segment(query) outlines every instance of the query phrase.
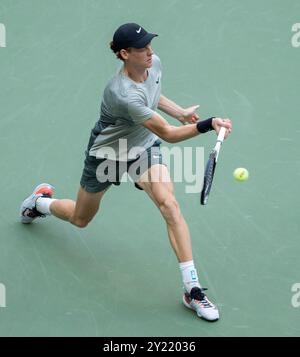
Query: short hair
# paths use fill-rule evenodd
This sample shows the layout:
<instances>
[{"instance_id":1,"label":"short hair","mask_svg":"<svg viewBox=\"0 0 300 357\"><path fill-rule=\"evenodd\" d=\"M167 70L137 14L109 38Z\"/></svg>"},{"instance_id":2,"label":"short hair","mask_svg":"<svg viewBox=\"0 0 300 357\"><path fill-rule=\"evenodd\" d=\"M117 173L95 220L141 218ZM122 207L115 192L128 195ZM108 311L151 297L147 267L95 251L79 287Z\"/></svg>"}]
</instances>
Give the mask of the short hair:
<instances>
[{"instance_id":1,"label":"short hair","mask_svg":"<svg viewBox=\"0 0 300 357\"><path fill-rule=\"evenodd\" d=\"M121 61L125 61L124 60L120 53L120 50L117 49L112 40L110 43L110 49L113 51L117 58L121 60ZM125 48L125 50L129 52L130 50L130 48Z\"/></svg>"}]
</instances>

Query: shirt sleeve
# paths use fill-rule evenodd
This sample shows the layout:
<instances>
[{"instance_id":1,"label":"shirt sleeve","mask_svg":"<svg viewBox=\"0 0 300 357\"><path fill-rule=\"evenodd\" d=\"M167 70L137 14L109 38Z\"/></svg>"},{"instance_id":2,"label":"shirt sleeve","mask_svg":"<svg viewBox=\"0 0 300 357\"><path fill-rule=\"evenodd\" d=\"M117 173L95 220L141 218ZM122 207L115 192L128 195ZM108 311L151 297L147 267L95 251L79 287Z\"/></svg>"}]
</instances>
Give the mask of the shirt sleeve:
<instances>
[{"instance_id":1,"label":"shirt sleeve","mask_svg":"<svg viewBox=\"0 0 300 357\"><path fill-rule=\"evenodd\" d=\"M135 91L134 93L130 93L128 100L128 112L130 116L135 124L141 124L152 117L154 113L154 111L148 107L147 108L146 101L146 100L141 92Z\"/></svg>"}]
</instances>

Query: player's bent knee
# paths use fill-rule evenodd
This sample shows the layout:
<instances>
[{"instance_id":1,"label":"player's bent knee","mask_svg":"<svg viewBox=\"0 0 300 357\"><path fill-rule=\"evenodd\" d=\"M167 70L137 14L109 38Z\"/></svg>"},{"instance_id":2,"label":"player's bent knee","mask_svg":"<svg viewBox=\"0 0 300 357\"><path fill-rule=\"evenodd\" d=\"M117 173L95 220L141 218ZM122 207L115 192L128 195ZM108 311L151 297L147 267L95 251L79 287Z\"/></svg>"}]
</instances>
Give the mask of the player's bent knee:
<instances>
[{"instance_id":1,"label":"player's bent knee","mask_svg":"<svg viewBox=\"0 0 300 357\"><path fill-rule=\"evenodd\" d=\"M90 221L82 219L71 219L70 222L72 224L79 228L84 228L88 226L86 225L88 225Z\"/></svg>"},{"instance_id":2,"label":"player's bent knee","mask_svg":"<svg viewBox=\"0 0 300 357\"><path fill-rule=\"evenodd\" d=\"M179 205L174 196L170 196L172 197L168 197L159 203L159 207L162 214L166 220L170 223L176 223L179 219L181 215L180 209Z\"/></svg>"}]
</instances>

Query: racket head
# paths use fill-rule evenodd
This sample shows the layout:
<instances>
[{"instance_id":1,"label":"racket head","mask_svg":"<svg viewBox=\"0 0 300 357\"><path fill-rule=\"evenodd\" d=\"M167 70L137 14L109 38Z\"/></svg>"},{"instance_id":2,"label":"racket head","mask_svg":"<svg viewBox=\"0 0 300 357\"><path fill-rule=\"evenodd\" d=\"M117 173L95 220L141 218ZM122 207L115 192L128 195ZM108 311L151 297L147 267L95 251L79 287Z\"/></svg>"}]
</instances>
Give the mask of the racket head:
<instances>
[{"instance_id":1,"label":"racket head","mask_svg":"<svg viewBox=\"0 0 300 357\"><path fill-rule=\"evenodd\" d=\"M200 199L201 205L206 205L207 203L210 192L212 185L213 180L216 166L216 161L217 153L214 149L210 154L206 166L204 176L203 189L202 187L201 195Z\"/></svg>"}]
</instances>

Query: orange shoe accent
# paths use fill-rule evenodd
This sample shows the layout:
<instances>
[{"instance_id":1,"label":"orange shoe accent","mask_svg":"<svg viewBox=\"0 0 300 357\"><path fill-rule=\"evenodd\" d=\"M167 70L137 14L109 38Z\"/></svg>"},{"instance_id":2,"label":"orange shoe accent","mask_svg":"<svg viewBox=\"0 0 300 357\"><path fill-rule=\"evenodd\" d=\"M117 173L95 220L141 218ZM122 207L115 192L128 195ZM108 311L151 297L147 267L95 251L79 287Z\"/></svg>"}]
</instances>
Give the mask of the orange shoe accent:
<instances>
[{"instance_id":1,"label":"orange shoe accent","mask_svg":"<svg viewBox=\"0 0 300 357\"><path fill-rule=\"evenodd\" d=\"M44 186L46 187L42 187L35 192L35 194L40 194L49 195L51 198L53 194L53 190L51 188Z\"/></svg>"}]
</instances>

